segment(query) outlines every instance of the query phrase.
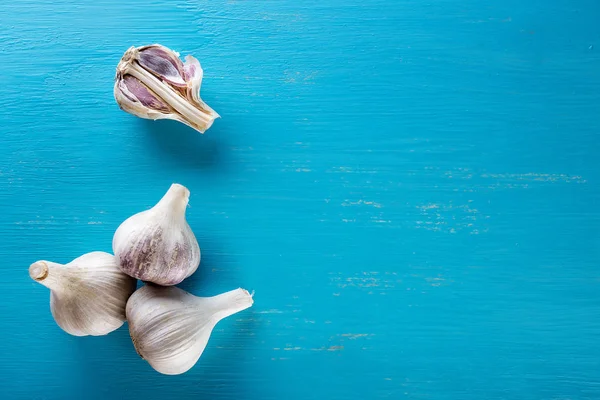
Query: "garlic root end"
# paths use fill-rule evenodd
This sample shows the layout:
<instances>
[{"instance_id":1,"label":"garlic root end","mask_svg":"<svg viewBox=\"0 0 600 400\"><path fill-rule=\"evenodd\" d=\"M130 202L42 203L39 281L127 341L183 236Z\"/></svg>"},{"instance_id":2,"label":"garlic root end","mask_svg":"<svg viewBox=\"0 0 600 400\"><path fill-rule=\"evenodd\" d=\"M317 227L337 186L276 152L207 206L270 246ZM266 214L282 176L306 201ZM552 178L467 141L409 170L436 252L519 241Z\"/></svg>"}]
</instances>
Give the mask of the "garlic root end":
<instances>
[{"instance_id":1,"label":"garlic root end","mask_svg":"<svg viewBox=\"0 0 600 400\"><path fill-rule=\"evenodd\" d=\"M130 333L130 337L131 339L135 350L140 357L141 358L145 360L145 359L138 347L138 344L136 338L131 334L131 330Z\"/></svg>"}]
</instances>

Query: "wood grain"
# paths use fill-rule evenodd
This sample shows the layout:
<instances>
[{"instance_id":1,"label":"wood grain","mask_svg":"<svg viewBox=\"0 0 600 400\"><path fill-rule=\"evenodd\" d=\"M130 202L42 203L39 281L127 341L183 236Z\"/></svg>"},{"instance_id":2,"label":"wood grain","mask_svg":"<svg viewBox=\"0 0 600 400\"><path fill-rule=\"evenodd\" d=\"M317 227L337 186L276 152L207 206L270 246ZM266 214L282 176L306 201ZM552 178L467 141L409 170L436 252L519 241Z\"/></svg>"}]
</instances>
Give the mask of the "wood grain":
<instances>
[{"instance_id":1,"label":"wood grain","mask_svg":"<svg viewBox=\"0 0 600 400\"><path fill-rule=\"evenodd\" d=\"M1 271L5 281L0 309L0 394L7 399L153 398L206 399L600 399L600 275L599 271L600 132L600 6L595 1L432 1L214 1L20 0L0 7L0 239ZM204 253L199 272L180 286L198 295L210 295L242 286L256 291L254 308L220 323L199 363L187 375L161 377L136 355L125 328L103 338L75 338L62 333L50 316L47 290L29 279L26 268L39 258L65 262L92 250L110 251L113 232L125 218L154 204L173 181L186 185L192 193L188 219ZM157 42L199 58L205 70L202 98L222 116L204 136L174 122L140 120L120 111L112 98L113 75L120 56L130 46Z\"/></svg>"}]
</instances>

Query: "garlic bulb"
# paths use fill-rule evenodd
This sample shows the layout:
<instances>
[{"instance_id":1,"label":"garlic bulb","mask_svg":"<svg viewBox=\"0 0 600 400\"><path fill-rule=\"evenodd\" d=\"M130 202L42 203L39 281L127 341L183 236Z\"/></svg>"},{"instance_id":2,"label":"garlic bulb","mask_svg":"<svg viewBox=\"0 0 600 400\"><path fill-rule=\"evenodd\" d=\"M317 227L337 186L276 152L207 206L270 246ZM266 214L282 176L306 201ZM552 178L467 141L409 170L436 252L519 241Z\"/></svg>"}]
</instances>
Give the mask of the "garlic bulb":
<instances>
[{"instance_id":1,"label":"garlic bulb","mask_svg":"<svg viewBox=\"0 0 600 400\"><path fill-rule=\"evenodd\" d=\"M51 289L50 306L53 317L59 326L69 334L77 336L93 335L94 336L105 335L117 329L124 323L126 302L131 294L135 291L136 281L120 271L115 259L112 255L102 252L92 252L79 257L65 265L47 261L38 261L31 265L29 269L30 278Z\"/></svg>"},{"instance_id":2,"label":"garlic bulb","mask_svg":"<svg viewBox=\"0 0 600 400\"><path fill-rule=\"evenodd\" d=\"M146 285L135 292L127 302L126 312L131 338L138 354L156 370L162 374L173 375L184 373L196 364L206 346L213 328L222 319L250 307L253 303L252 295L240 288L212 297L197 297L176 287L162 287L154 285Z\"/></svg>"},{"instance_id":3,"label":"garlic bulb","mask_svg":"<svg viewBox=\"0 0 600 400\"><path fill-rule=\"evenodd\" d=\"M196 239L185 218L185 213L189 198L190 191L180 184L173 184L160 201L152 209L136 214L129 218L119 226L113 238L113 250L122 271L131 276L141 280L167 286L178 284L193 273L197 269L200 262L200 249Z\"/></svg>"},{"instance_id":4,"label":"garlic bulb","mask_svg":"<svg viewBox=\"0 0 600 400\"><path fill-rule=\"evenodd\" d=\"M160 119L172 119L183 123L203 133L208 129L219 115L200 99L199 94L203 73L201 66L197 59L188 55L184 64L179 58L179 54L161 45L154 44L136 48L132 47L126 51L117 67L114 90L114 96L121 109L138 117L155 120Z\"/></svg>"}]
</instances>

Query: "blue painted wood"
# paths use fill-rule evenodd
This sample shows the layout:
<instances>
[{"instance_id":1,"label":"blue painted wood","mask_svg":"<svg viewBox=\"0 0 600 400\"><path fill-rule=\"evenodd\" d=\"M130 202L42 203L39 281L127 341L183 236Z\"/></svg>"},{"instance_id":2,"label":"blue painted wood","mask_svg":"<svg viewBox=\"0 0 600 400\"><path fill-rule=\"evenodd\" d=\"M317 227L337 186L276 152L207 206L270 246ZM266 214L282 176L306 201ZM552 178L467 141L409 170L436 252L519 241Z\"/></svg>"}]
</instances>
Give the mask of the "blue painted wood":
<instances>
[{"instance_id":1,"label":"blue painted wood","mask_svg":"<svg viewBox=\"0 0 600 400\"><path fill-rule=\"evenodd\" d=\"M599 221L600 6L594 1L406 1L211 1L19 0L0 7L0 250L3 287L0 305L0 392L5 399L205 398L216 399L600 399L600 324ZM188 217L204 251L200 271L181 286L198 295L209 295L241 286L256 290L255 307L219 324L200 362L187 374L174 377L160 376L135 354L125 327L104 338L77 338L66 335L55 324L49 312L47 290L28 279L27 266L38 258L65 262L91 250L110 251L113 231L126 217L153 204L173 181L187 185L192 194ZM143 121L121 112L112 99L113 73L126 47L158 42L200 59L206 72L202 97L223 116L204 136L176 123Z\"/></svg>"}]
</instances>

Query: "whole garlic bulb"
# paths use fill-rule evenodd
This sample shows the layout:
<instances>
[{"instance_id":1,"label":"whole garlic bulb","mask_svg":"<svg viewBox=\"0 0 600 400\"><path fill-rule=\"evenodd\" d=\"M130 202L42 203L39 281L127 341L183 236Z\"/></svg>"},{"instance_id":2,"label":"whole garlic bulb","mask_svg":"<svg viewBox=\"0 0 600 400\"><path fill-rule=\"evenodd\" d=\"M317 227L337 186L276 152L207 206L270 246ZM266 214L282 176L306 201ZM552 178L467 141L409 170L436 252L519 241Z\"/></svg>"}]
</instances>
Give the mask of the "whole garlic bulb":
<instances>
[{"instance_id":1,"label":"whole garlic bulb","mask_svg":"<svg viewBox=\"0 0 600 400\"><path fill-rule=\"evenodd\" d=\"M150 284L138 289L130 298L127 304L126 312L131 338L138 354L156 370L162 374L173 375L184 373L196 364L206 346L213 328L222 319L250 307L253 303L252 295L240 288L209 298L197 297L176 287L162 287Z\"/></svg>"},{"instance_id":2,"label":"whole garlic bulb","mask_svg":"<svg viewBox=\"0 0 600 400\"><path fill-rule=\"evenodd\" d=\"M141 280L167 286L178 284L196 271L200 262L200 249L197 241L186 220L185 215L190 193L188 189L179 184L172 184L168 191L154 207L146 211L136 214L129 218L119 226L113 238L113 250L122 271L131 276Z\"/></svg>"},{"instance_id":3,"label":"whole garlic bulb","mask_svg":"<svg viewBox=\"0 0 600 400\"><path fill-rule=\"evenodd\" d=\"M65 265L47 261L38 261L31 265L29 269L30 278L51 289L50 306L53 317L59 326L69 334L77 336L96 336L105 335L119 328L125 322L125 306L130 295L136 290L136 280L121 272L114 257L110 254L102 252L92 252L79 257Z\"/></svg>"}]
</instances>

